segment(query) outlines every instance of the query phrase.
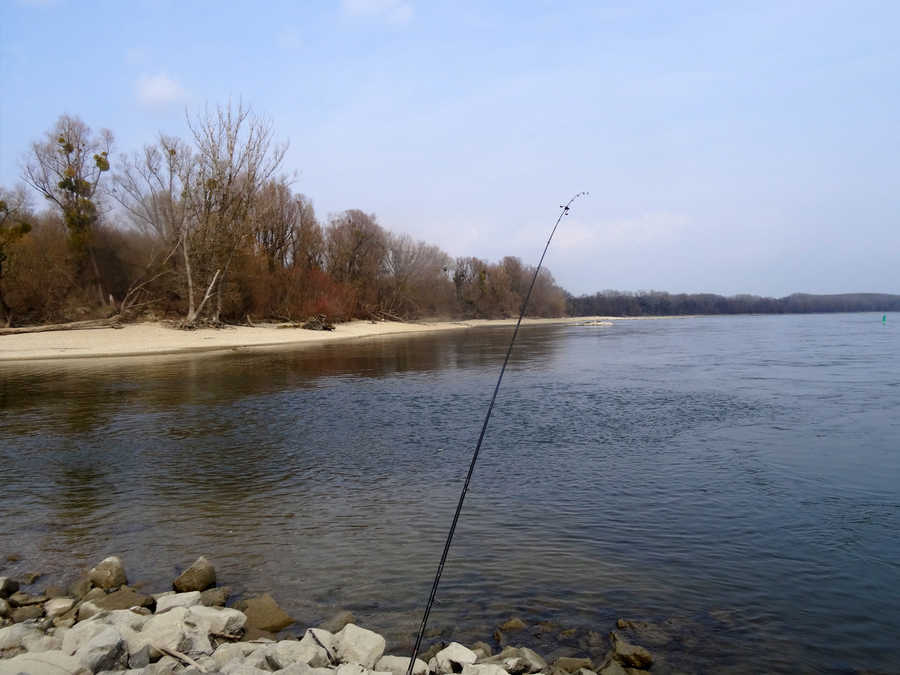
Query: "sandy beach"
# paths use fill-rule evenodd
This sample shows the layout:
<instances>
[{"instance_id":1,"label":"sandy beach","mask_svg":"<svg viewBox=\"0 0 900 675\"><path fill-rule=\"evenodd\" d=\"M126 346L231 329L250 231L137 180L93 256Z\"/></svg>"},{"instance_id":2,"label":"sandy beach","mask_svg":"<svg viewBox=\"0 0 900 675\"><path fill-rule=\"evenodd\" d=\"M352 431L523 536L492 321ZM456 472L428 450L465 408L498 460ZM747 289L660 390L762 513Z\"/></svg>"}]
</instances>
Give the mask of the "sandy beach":
<instances>
[{"instance_id":1,"label":"sandy beach","mask_svg":"<svg viewBox=\"0 0 900 675\"><path fill-rule=\"evenodd\" d=\"M129 324L117 329L111 328L33 333L0 336L0 362L64 359L161 355L241 349L287 347L341 340L446 330L463 330L471 327L514 325L515 319L494 320L440 321L414 323L355 321L336 325L335 331L315 331L296 328L279 328L274 325L250 326L232 326L185 331L159 323L145 323ZM555 319L526 319L523 324L581 323L606 319L578 317Z\"/></svg>"}]
</instances>

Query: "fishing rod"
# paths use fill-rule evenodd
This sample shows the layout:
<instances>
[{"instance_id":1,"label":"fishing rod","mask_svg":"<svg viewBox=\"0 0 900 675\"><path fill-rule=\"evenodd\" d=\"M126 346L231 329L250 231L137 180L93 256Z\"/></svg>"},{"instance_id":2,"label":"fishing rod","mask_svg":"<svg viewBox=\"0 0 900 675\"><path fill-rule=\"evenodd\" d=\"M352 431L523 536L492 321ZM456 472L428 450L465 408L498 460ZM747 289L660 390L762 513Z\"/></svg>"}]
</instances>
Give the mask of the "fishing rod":
<instances>
[{"instance_id":1,"label":"fishing rod","mask_svg":"<svg viewBox=\"0 0 900 675\"><path fill-rule=\"evenodd\" d=\"M560 206L561 211L551 231L525 297L492 395L464 483L436 573L408 666L407 675L413 675L414 665L419 652L431 610L435 600L438 587L469 486L497 396L529 301L539 273L553 237L563 217L569 214L571 205L580 197L589 195L589 192L578 192L566 204Z\"/></svg>"}]
</instances>

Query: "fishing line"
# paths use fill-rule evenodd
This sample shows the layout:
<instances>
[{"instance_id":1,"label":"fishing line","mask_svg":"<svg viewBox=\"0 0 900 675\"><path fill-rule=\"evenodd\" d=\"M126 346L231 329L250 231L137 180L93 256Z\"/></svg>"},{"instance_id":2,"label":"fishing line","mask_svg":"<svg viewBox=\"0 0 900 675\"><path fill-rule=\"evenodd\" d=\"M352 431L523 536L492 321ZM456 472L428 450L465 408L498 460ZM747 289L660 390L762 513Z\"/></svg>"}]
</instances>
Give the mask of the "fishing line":
<instances>
[{"instance_id":1,"label":"fishing line","mask_svg":"<svg viewBox=\"0 0 900 675\"><path fill-rule=\"evenodd\" d=\"M407 675L412 675L416 659L419 652L431 610L435 600L438 587L451 544L482 444L499 390L518 332L539 273L553 237L564 215L568 215L572 203L582 196L588 196L588 192L578 192L566 204L560 206L561 211L553 227L533 276L518 317L486 414L464 483L436 572L430 594L408 666Z\"/></svg>"}]
</instances>

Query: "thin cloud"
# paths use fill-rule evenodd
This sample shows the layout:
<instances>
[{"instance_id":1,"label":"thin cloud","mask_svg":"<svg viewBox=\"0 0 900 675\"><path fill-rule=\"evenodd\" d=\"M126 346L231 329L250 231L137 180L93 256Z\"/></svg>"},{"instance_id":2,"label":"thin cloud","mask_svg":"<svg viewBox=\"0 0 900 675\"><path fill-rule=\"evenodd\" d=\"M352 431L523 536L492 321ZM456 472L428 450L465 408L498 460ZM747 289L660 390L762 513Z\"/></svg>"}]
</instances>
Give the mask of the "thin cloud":
<instances>
[{"instance_id":1,"label":"thin cloud","mask_svg":"<svg viewBox=\"0 0 900 675\"><path fill-rule=\"evenodd\" d=\"M143 76L138 79L136 86L136 93L138 101L144 105L153 106L165 105L182 101L186 98L186 92L180 84L163 73L150 76Z\"/></svg>"},{"instance_id":2,"label":"thin cloud","mask_svg":"<svg viewBox=\"0 0 900 675\"><path fill-rule=\"evenodd\" d=\"M353 17L361 17L378 18L392 25L406 25L411 21L413 14L413 5L411 0L341 0L341 9L344 14Z\"/></svg>"}]
</instances>

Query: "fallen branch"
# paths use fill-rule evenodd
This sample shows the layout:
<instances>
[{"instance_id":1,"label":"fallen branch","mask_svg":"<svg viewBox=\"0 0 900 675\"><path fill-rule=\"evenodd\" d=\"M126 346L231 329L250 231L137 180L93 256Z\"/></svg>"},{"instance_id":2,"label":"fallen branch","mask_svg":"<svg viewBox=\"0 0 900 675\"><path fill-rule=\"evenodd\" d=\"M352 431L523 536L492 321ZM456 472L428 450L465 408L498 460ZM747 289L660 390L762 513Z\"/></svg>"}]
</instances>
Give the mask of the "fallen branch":
<instances>
[{"instance_id":1,"label":"fallen branch","mask_svg":"<svg viewBox=\"0 0 900 675\"><path fill-rule=\"evenodd\" d=\"M152 644L151 646L162 653L168 655L181 661L185 664L193 667L197 669L202 673L209 672L195 660L185 654L169 648L156 644Z\"/></svg>"},{"instance_id":2,"label":"fallen branch","mask_svg":"<svg viewBox=\"0 0 900 675\"><path fill-rule=\"evenodd\" d=\"M109 328L123 328L117 316L112 318L72 322L59 324L49 324L37 326L32 326L16 328L0 328L0 335L7 335L69 330L79 330Z\"/></svg>"}]
</instances>

